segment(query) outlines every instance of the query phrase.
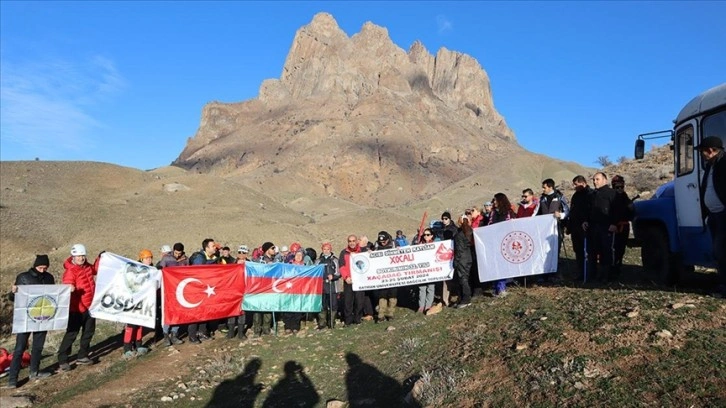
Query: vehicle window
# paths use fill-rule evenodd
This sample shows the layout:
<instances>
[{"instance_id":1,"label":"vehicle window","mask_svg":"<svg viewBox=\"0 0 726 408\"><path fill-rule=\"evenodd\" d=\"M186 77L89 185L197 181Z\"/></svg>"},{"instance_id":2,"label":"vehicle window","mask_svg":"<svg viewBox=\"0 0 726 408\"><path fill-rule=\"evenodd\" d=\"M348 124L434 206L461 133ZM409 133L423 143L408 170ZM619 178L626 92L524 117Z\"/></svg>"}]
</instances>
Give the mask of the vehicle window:
<instances>
[{"instance_id":1,"label":"vehicle window","mask_svg":"<svg viewBox=\"0 0 726 408\"><path fill-rule=\"evenodd\" d=\"M682 128L678 129L676 136L677 162L677 167L676 165L677 172L676 176L681 176L692 172L694 166L693 155L694 151L693 138L693 126L690 124Z\"/></svg>"},{"instance_id":2,"label":"vehicle window","mask_svg":"<svg viewBox=\"0 0 726 408\"><path fill-rule=\"evenodd\" d=\"M703 128L702 137L715 136L719 136L723 141L726 146L726 110L723 110L714 114L704 117L702 123ZM706 165L702 160L702 167Z\"/></svg>"}]
</instances>

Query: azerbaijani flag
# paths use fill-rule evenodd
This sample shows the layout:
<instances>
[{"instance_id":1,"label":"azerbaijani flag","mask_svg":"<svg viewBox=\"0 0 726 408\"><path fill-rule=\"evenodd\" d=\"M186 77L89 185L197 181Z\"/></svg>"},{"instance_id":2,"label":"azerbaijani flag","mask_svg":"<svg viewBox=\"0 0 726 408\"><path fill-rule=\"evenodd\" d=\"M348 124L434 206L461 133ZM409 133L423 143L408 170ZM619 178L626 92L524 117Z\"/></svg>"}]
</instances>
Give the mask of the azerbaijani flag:
<instances>
[{"instance_id":1,"label":"azerbaijani flag","mask_svg":"<svg viewBox=\"0 0 726 408\"><path fill-rule=\"evenodd\" d=\"M322 292L324 265L310 266L302 266L282 263L264 264L252 262L246 262L246 289L242 307L243 311L260 312L319 312L322 308Z\"/></svg>"}]
</instances>

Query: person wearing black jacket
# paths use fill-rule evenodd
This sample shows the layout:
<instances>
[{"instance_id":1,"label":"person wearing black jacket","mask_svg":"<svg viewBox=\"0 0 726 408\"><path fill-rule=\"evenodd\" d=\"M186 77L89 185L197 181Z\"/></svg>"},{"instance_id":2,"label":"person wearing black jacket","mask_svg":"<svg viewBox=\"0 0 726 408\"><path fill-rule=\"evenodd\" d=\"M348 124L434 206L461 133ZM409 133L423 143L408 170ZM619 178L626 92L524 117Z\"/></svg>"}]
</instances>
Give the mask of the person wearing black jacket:
<instances>
[{"instance_id":1,"label":"person wearing black jacket","mask_svg":"<svg viewBox=\"0 0 726 408\"><path fill-rule=\"evenodd\" d=\"M458 276L461 290L461 298L456 307L458 309L468 307L471 303L472 292L469 280L469 276L473 261L471 249L473 245L473 234L468 217L462 215L459 220L460 226L454 236L454 261L453 263L456 275Z\"/></svg>"},{"instance_id":2,"label":"person wearing black jacket","mask_svg":"<svg viewBox=\"0 0 726 408\"><path fill-rule=\"evenodd\" d=\"M706 164L701 184L700 195L702 210L702 215L706 220L711 235L713 251L716 259L719 278L719 290L721 295L726 297L726 161L722 139L716 136L710 136L703 139L695 149L699 150Z\"/></svg>"},{"instance_id":3,"label":"person wearing black jacket","mask_svg":"<svg viewBox=\"0 0 726 408\"><path fill-rule=\"evenodd\" d=\"M571 234L572 244L578 268L578 274L577 279L581 281L584 277L585 265L585 233L582 228L582 224L587 221L590 211L590 197L593 191L589 186L584 176L579 175L571 180L576 191L572 196L570 202L571 202L569 219L566 225L565 232Z\"/></svg>"},{"instance_id":4,"label":"person wearing black jacket","mask_svg":"<svg viewBox=\"0 0 726 408\"><path fill-rule=\"evenodd\" d=\"M12 293L17 293L19 285L52 285L55 283L53 275L47 272L49 265L49 259L47 255L37 255L32 268L25 272L18 274L16 278L15 283L12 287ZM16 337L16 343L9 371L7 388L16 388L23 355L28 346L28 341L31 334L29 331L25 333L18 333ZM33 338L31 356L29 377L31 380L49 377L52 373L39 371L43 347L45 342L47 331L32 332Z\"/></svg>"},{"instance_id":5,"label":"person wearing black jacket","mask_svg":"<svg viewBox=\"0 0 726 408\"><path fill-rule=\"evenodd\" d=\"M586 233L587 241L588 259L586 273L597 280L604 281L609 280L613 262L613 235L617 230L617 223L614 217L612 207L615 200L615 191L608 185L607 176L601 172L597 172L593 177L594 191L590 197L590 211L587 221L583 222L582 227ZM598 272L598 258L601 268Z\"/></svg>"},{"instance_id":6,"label":"person wearing black jacket","mask_svg":"<svg viewBox=\"0 0 726 408\"><path fill-rule=\"evenodd\" d=\"M632 202L625 190L625 181L622 176L617 175L612 178L611 184L616 193L612 207L613 217L616 222L617 229L614 234L613 247L613 265L610 276L612 280L617 279L620 273L626 246L630 231L630 222L633 218L634 210Z\"/></svg>"},{"instance_id":7,"label":"person wearing black jacket","mask_svg":"<svg viewBox=\"0 0 726 408\"><path fill-rule=\"evenodd\" d=\"M398 287L391 287L377 290L378 304L378 316L376 323L385 320L393 320L395 310L397 303ZM395 244L391 235L385 231L380 231L378 234L378 238L376 244L376 250L390 249L395 248Z\"/></svg>"}]
</instances>

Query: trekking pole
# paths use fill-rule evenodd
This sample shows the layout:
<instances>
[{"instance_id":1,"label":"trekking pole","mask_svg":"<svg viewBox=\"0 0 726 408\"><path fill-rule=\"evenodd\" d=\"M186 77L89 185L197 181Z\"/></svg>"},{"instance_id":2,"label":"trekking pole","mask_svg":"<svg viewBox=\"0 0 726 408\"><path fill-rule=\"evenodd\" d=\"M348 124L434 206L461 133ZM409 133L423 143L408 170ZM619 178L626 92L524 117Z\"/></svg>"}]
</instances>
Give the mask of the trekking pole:
<instances>
[{"instance_id":1,"label":"trekking pole","mask_svg":"<svg viewBox=\"0 0 726 408\"><path fill-rule=\"evenodd\" d=\"M275 335L276 337L277 335L277 327L275 313L273 310L272 315L273 323L273 327ZM263 321L264 323L264 320Z\"/></svg>"},{"instance_id":2,"label":"trekking pole","mask_svg":"<svg viewBox=\"0 0 726 408\"><path fill-rule=\"evenodd\" d=\"M333 282L329 280L329 299L330 307L329 311L330 317L330 328L332 329L334 328L333 323L333 319L334 319L332 306L333 304L333 297L332 299L333 293L332 294L333 288Z\"/></svg>"},{"instance_id":3,"label":"trekking pole","mask_svg":"<svg viewBox=\"0 0 726 408\"><path fill-rule=\"evenodd\" d=\"M587 275L588 255L587 237L585 235L584 240L584 245L583 243L584 249L584 259L583 278L583 284L586 284L587 280Z\"/></svg>"}]
</instances>

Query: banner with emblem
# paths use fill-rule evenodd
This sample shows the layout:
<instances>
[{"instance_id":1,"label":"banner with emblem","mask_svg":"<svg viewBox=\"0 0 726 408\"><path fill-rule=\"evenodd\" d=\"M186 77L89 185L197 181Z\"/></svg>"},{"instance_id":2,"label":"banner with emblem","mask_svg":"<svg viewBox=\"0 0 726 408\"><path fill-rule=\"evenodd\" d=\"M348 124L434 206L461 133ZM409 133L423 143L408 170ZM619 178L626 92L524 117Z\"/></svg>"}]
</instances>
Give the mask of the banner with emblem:
<instances>
[{"instance_id":1,"label":"banner with emblem","mask_svg":"<svg viewBox=\"0 0 726 408\"><path fill-rule=\"evenodd\" d=\"M306 266L281 263L266 264L251 262L246 262L246 288L243 306L244 311L297 312L319 312L322 307L322 300L324 265Z\"/></svg>"},{"instance_id":2,"label":"banner with emblem","mask_svg":"<svg viewBox=\"0 0 726 408\"><path fill-rule=\"evenodd\" d=\"M369 252L353 253L350 257L350 267L353 289L355 291L361 291L413 285L419 285L452 279L454 273L453 264L454 253L453 244L451 240L436 242Z\"/></svg>"},{"instance_id":3,"label":"banner with emblem","mask_svg":"<svg viewBox=\"0 0 726 408\"><path fill-rule=\"evenodd\" d=\"M91 316L100 319L154 328L156 319L157 291L159 284L160 273L158 269L106 251L101 257L98 267L95 293L90 309Z\"/></svg>"},{"instance_id":4,"label":"banner with emblem","mask_svg":"<svg viewBox=\"0 0 726 408\"><path fill-rule=\"evenodd\" d=\"M557 220L551 215L536 216L510 220L479 228L474 229L475 246L477 258L478 274L481 282L557 272L558 262L558 243Z\"/></svg>"},{"instance_id":5,"label":"banner with emblem","mask_svg":"<svg viewBox=\"0 0 726 408\"><path fill-rule=\"evenodd\" d=\"M63 330L67 329L70 299L70 285L19 285L15 294L12 332L13 334L43 331Z\"/></svg>"}]
</instances>

